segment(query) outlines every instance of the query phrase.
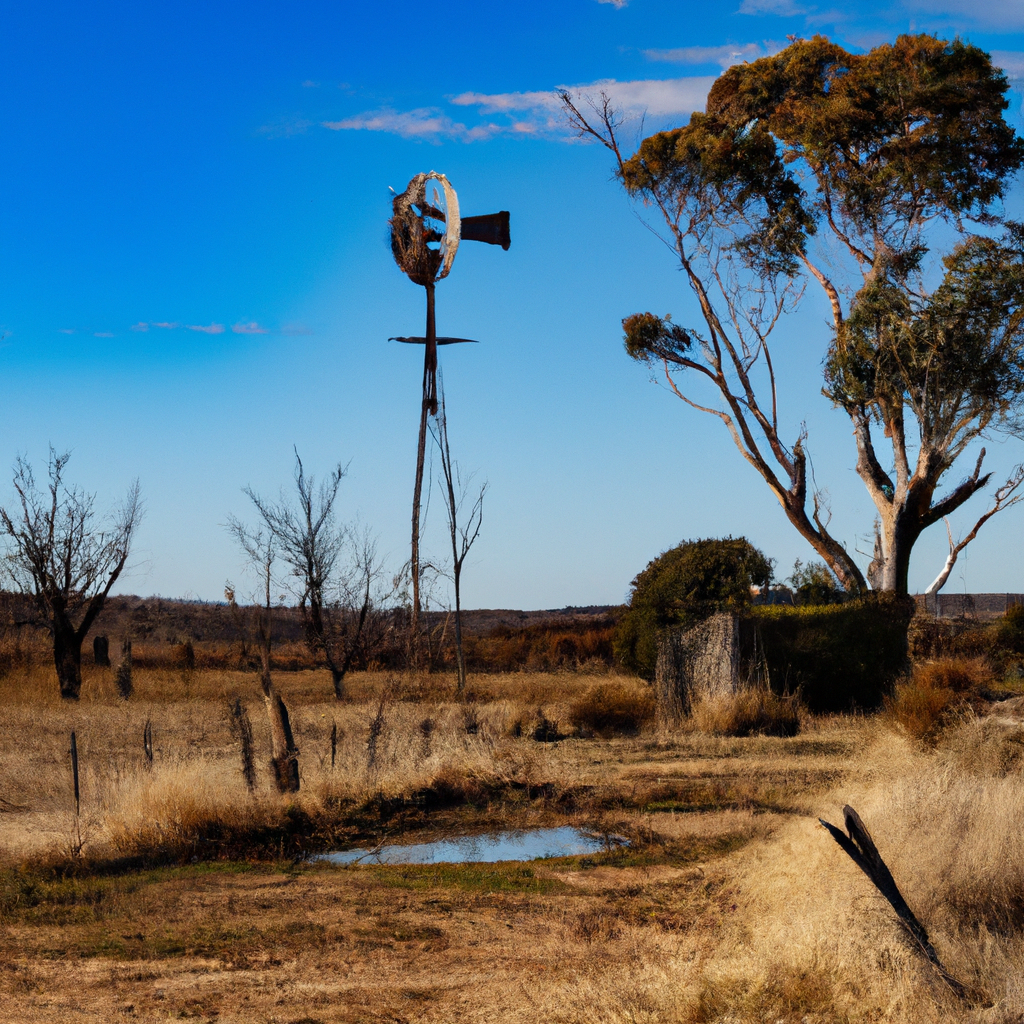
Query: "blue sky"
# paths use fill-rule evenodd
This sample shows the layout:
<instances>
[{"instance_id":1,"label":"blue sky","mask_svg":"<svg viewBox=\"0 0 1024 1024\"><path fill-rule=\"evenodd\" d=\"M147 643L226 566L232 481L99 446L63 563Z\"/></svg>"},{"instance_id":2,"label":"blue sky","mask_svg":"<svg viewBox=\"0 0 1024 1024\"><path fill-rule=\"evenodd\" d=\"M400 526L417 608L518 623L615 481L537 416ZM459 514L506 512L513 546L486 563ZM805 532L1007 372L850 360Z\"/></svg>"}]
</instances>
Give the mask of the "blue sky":
<instances>
[{"instance_id":1,"label":"blue sky","mask_svg":"<svg viewBox=\"0 0 1024 1024\"><path fill-rule=\"evenodd\" d=\"M786 0L738 0L721 5L660 0L365 5L345 2L5 4L0 49L4 102L0 107L0 371L6 384L0 412L0 466L22 453L41 464L49 444L74 451L67 474L109 504L139 476L147 508L134 571L121 591L219 599L226 579L240 579L240 559L222 525L230 514L247 516L243 486L272 494L290 480L293 444L316 474L346 462L340 512L373 527L394 569L406 558L418 411L419 351L385 339L422 331L423 293L395 268L385 242L390 193L419 171L443 170L457 188L464 215L511 210L511 250L466 243L438 293L438 331L483 342L442 351L452 443L460 464L490 482L483 531L464 572L464 601L469 606L534 608L619 602L647 560L685 537L744 534L778 560L783 577L795 559L813 557L717 423L685 408L621 350L621 317L646 308L686 320L687 299L671 258L615 185L606 152L570 139L552 97L559 86L606 92L650 131L684 122L725 65L784 47L787 36L824 32L850 48L866 48L910 30L962 35L991 51L1013 77L1024 72L1024 2L803 4ZM825 313L811 304L775 344L784 373L783 410L793 435L807 421L817 481L830 490L837 536L866 551L873 510L855 473L849 423L819 395ZM967 551L946 589L1024 590L1023 507L996 518ZM924 587L941 565L946 540L934 530L917 545L911 586ZM997 474L1024 458L1019 440L987 445ZM441 508L432 507L426 545L442 556ZM1019 91L1008 116L1021 129ZM970 529L971 505L953 528Z\"/></svg>"}]
</instances>

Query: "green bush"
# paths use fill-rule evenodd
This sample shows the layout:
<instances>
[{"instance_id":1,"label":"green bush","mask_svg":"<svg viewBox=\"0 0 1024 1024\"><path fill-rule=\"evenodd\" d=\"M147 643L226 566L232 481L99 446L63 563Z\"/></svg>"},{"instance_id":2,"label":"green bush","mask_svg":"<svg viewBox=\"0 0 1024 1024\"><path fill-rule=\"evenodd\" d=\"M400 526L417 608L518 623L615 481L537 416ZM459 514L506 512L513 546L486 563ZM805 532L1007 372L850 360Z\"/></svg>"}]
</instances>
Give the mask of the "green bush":
<instances>
[{"instance_id":1,"label":"green bush","mask_svg":"<svg viewBox=\"0 0 1024 1024\"><path fill-rule=\"evenodd\" d=\"M617 627L614 643L614 655L626 669L648 679L654 677L659 633L666 628L690 625L718 611L745 608L751 603L751 586L768 587L772 577L772 562L744 538L707 539L684 542L658 556L634 579L628 607Z\"/></svg>"},{"instance_id":2,"label":"green bush","mask_svg":"<svg viewBox=\"0 0 1024 1024\"><path fill-rule=\"evenodd\" d=\"M997 645L1003 650L1018 655L1024 654L1024 605L1014 603L1006 612L1002 619L998 621L994 631Z\"/></svg>"},{"instance_id":3,"label":"green bush","mask_svg":"<svg viewBox=\"0 0 1024 1024\"><path fill-rule=\"evenodd\" d=\"M856 707L877 708L899 678L907 672L907 632L914 608L912 599L885 594L874 594L840 604L816 607L760 606L752 609L744 616L755 628L745 630L745 659L760 658L767 665L770 687L778 693L799 691L802 701L813 711L841 711Z\"/></svg>"}]
</instances>

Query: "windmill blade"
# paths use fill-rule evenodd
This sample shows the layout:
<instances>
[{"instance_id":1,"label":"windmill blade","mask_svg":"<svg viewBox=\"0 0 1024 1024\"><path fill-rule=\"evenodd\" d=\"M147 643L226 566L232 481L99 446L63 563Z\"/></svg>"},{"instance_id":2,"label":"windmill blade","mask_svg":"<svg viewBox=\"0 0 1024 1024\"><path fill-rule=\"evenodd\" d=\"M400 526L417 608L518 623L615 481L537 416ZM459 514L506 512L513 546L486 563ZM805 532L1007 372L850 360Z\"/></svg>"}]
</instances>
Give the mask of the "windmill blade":
<instances>
[{"instance_id":1,"label":"windmill blade","mask_svg":"<svg viewBox=\"0 0 1024 1024\"><path fill-rule=\"evenodd\" d=\"M446 345L462 343L471 343L476 344L480 342L473 339L440 336L435 339L437 345ZM387 340L408 344L415 344L426 345L426 337L392 337Z\"/></svg>"}]
</instances>

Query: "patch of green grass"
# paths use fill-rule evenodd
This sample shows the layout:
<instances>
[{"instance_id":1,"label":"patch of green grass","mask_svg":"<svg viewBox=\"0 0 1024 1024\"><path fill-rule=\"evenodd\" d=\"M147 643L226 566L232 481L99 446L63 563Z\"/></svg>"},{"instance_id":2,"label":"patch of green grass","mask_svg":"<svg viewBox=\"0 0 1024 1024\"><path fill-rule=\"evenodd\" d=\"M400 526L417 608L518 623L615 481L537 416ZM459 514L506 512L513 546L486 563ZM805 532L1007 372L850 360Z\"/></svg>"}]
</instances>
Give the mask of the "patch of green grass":
<instances>
[{"instance_id":1,"label":"patch of green grass","mask_svg":"<svg viewBox=\"0 0 1024 1024\"><path fill-rule=\"evenodd\" d=\"M533 867L519 862L504 862L488 864L381 865L366 866L342 865L334 869L362 873L384 887L415 890L438 888L474 893L510 892L544 894L568 891L568 887L559 880L537 875Z\"/></svg>"}]
</instances>

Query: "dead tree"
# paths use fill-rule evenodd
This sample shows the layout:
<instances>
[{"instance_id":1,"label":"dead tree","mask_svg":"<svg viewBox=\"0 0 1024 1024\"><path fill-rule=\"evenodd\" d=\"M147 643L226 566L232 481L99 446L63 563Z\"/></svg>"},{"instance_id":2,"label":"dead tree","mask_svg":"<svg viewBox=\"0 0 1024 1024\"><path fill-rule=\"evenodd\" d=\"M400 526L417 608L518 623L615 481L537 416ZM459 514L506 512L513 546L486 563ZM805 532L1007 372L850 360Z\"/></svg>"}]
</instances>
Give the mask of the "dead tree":
<instances>
[{"instance_id":1,"label":"dead tree","mask_svg":"<svg viewBox=\"0 0 1024 1024\"><path fill-rule=\"evenodd\" d=\"M9 587L32 598L36 611L52 635L55 666L62 698L78 699L81 687L81 652L83 641L101 611L109 593L126 566L134 534L142 515L138 482L132 483L123 502L98 521L94 495L66 484L63 477L69 454L50 449L47 487L39 488L28 460L19 456L15 463L13 481L19 502L10 509L0 508L0 533L7 538L7 556L2 566Z\"/></svg>"},{"instance_id":2,"label":"dead tree","mask_svg":"<svg viewBox=\"0 0 1024 1024\"><path fill-rule=\"evenodd\" d=\"M445 399L442 384L439 410L432 433L440 454L443 492L452 552L452 576L455 607L454 624L458 681L457 690L460 697L464 694L466 686L466 671L461 623L461 575L466 558L481 529L484 498L487 490L486 482L481 486L468 512L464 511L469 492L470 478L463 482L458 465L452 461L448 437Z\"/></svg>"},{"instance_id":3,"label":"dead tree","mask_svg":"<svg viewBox=\"0 0 1024 1024\"><path fill-rule=\"evenodd\" d=\"M935 596L945 584L960 554L976 537L980 529L990 518L1024 499L1024 494L1014 494L1024 480L1024 465L1017 465L1004 484L996 490L992 506L980 517L966 536L954 543L948 519L944 519L949 545L949 553L939 574L925 592L927 597Z\"/></svg>"},{"instance_id":4,"label":"dead tree","mask_svg":"<svg viewBox=\"0 0 1024 1024\"><path fill-rule=\"evenodd\" d=\"M274 536L259 530L252 532L236 521L232 521L230 528L248 558L250 567L259 572L262 603L254 603L250 610L249 628L259 653L259 677L270 729L271 743L271 767L278 790L283 793L293 793L299 790L298 750L295 744L286 707L274 685L272 675L272 613L273 565L276 553ZM239 612L234 587L229 583L225 589L225 596L234 613Z\"/></svg>"},{"instance_id":5,"label":"dead tree","mask_svg":"<svg viewBox=\"0 0 1024 1024\"><path fill-rule=\"evenodd\" d=\"M298 600L303 618L306 643L312 654L329 669L336 699L344 698L344 677L353 666L366 660L366 639L376 633L388 594L375 541L368 531L338 523L334 507L345 470L340 463L319 486L313 476L307 476L296 450L295 493L291 500L282 494L277 502L266 500L249 488L245 490L274 541L275 551L289 568L288 583ZM239 526L232 520L232 528L237 538Z\"/></svg>"}]
</instances>

